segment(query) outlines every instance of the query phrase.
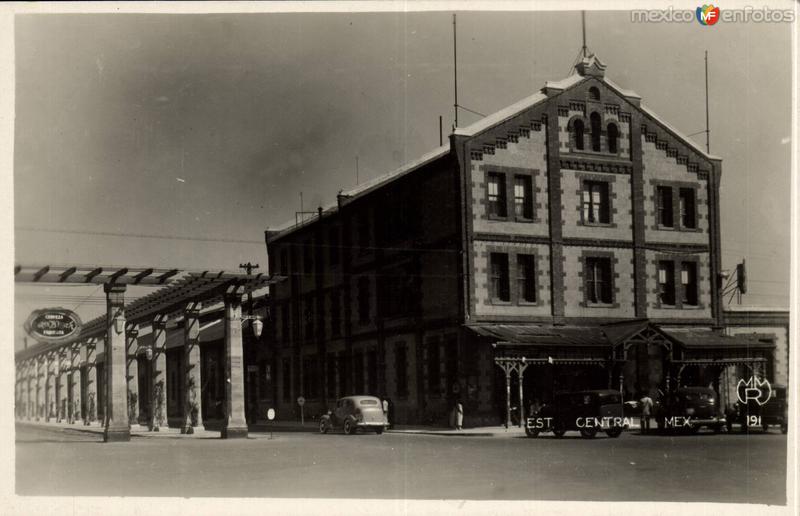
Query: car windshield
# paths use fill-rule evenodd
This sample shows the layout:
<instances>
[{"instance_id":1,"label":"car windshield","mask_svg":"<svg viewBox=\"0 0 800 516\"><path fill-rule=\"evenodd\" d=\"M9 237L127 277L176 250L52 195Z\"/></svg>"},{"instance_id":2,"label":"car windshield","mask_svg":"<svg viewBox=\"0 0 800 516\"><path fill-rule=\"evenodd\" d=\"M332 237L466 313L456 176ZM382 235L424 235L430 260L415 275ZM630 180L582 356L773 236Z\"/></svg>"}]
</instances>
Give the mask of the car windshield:
<instances>
[{"instance_id":1,"label":"car windshield","mask_svg":"<svg viewBox=\"0 0 800 516\"><path fill-rule=\"evenodd\" d=\"M362 399L364 400L360 400L360 405L370 405L374 406L379 404L378 403L377 400L367 399Z\"/></svg>"}]
</instances>

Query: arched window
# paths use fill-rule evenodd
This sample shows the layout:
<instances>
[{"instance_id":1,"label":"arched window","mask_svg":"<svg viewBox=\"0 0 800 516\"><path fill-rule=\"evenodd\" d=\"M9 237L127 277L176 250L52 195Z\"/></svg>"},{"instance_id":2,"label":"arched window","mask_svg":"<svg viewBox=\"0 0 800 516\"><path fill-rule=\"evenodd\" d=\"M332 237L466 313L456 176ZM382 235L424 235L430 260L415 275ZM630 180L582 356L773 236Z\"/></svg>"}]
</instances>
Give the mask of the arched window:
<instances>
[{"instance_id":1,"label":"arched window","mask_svg":"<svg viewBox=\"0 0 800 516\"><path fill-rule=\"evenodd\" d=\"M608 151L613 154L616 154L618 151L618 129L616 124L610 123L607 127L607 131Z\"/></svg>"},{"instance_id":2,"label":"arched window","mask_svg":"<svg viewBox=\"0 0 800 516\"><path fill-rule=\"evenodd\" d=\"M597 112L593 112L590 117L591 130L592 146L592 151L599 152L601 149L601 145L600 141L601 135L601 120L600 116Z\"/></svg>"},{"instance_id":3,"label":"arched window","mask_svg":"<svg viewBox=\"0 0 800 516\"><path fill-rule=\"evenodd\" d=\"M574 146L576 150L584 150L584 134L585 130L583 120L575 120L573 124L574 140Z\"/></svg>"},{"instance_id":4,"label":"arched window","mask_svg":"<svg viewBox=\"0 0 800 516\"><path fill-rule=\"evenodd\" d=\"M589 99L592 100L596 100L594 101L600 100L600 96L599 89L596 87L591 87L589 90Z\"/></svg>"}]
</instances>

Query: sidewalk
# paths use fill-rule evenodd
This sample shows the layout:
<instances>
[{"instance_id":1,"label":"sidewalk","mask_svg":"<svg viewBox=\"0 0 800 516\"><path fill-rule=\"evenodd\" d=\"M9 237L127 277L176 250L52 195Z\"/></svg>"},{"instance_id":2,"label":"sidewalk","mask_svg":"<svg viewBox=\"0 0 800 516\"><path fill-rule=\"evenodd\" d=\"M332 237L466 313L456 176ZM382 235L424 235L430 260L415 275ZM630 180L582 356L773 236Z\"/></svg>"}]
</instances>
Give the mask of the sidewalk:
<instances>
[{"instance_id":1,"label":"sidewalk","mask_svg":"<svg viewBox=\"0 0 800 516\"><path fill-rule=\"evenodd\" d=\"M432 435L459 437L515 437L524 436L524 429L519 427L489 426L485 427L465 428L459 431L452 428L414 425L397 425L386 433ZM158 432L149 431L146 426L136 425L131 425L131 436L147 438L189 438L216 439L220 438L220 431L216 427L218 422L211 422L208 428L203 430L195 429L194 434L181 434L179 428L162 426ZM284 421L266 422L262 421L248 426L251 437L258 438L270 433L318 433L318 421L308 421L303 424L293 421ZM86 427L81 421L75 424L38 421L17 420L16 424L42 428L56 428L103 435L104 430L100 422L94 422Z\"/></svg>"}]
</instances>

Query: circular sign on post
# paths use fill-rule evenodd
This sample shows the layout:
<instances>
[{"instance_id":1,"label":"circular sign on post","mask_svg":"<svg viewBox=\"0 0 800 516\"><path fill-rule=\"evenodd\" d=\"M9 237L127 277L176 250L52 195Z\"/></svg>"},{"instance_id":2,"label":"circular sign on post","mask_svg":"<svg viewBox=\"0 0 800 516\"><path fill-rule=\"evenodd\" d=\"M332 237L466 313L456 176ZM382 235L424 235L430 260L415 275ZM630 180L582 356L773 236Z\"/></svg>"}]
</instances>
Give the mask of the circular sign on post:
<instances>
[{"instance_id":1,"label":"circular sign on post","mask_svg":"<svg viewBox=\"0 0 800 516\"><path fill-rule=\"evenodd\" d=\"M305 403L306 400L305 399L303 396L301 396L297 398L297 401L298 405L302 407Z\"/></svg>"},{"instance_id":2,"label":"circular sign on post","mask_svg":"<svg viewBox=\"0 0 800 516\"><path fill-rule=\"evenodd\" d=\"M40 342L61 342L77 336L80 334L82 324L78 315L71 311L63 308L49 308L37 310L31 313L24 326L26 331L31 337Z\"/></svg>"},{"instance_id":3,"label":"circular sign on post","mask_svg":"<svg viewBox=\"0 0 800 516\"><path fill-rule=\"evenodd\" d=\"M273 408L270 408L267 413L267 417L270 421L274 420L275 416L275 412Z\"/></svg>"}]
</instances>

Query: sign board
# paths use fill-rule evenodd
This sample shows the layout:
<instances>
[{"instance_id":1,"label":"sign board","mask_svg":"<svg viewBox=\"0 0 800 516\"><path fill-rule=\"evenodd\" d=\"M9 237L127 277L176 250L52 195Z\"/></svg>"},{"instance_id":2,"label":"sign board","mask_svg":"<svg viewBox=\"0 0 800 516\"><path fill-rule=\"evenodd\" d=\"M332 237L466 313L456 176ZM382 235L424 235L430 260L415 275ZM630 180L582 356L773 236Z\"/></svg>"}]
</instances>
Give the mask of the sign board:
<instances>
[{"instance_id":1,"label":"sign board","mask_svg":"<svg viewBox=\"0 0 800 516\"><path fill-rule=\"evenodd\" d=\"M739 402L743 404L748 404L748 402L753 401L759 405L763 405L768 402L772 395L772 391L770 383L766 379L760 380L757 376L753 376L746 381L744 379L740 379L737 385L737 397Z\"/></svg>"},{"instance_id":2,"label":"sign board","mask_svg":"<svg viewBox=\"0 0 800 516\"><path fill-rule=\"evenodd\" d=\"M270 408L267 413L267 417L270 421L274 420L275 416L275 412L273 408Z\"/></svg>"},{"instance_id":3,"label":"sign board","mask_svg":"<svg viewBox=\"0 0 800 516\"><path fill-rule=\"evenodd\" d=\"M303 396L301 396L297 398L297 402L300 407L304 406L306 400L305 399Z\"/></svg>"},{"instance_id":4,"label":"sign board","mask_svg":"<svg viewBox=\"0 0 800 516\"><path fill-rule=\"evenodd\" d=\"M27 333L34 339L40 342L47 342L51 343L62 342L78 336L81 330L82 324L78 315L71 311L63 308L48 308L37 310L31 313L24 326Z\"/></svg>"}]
</instances>

